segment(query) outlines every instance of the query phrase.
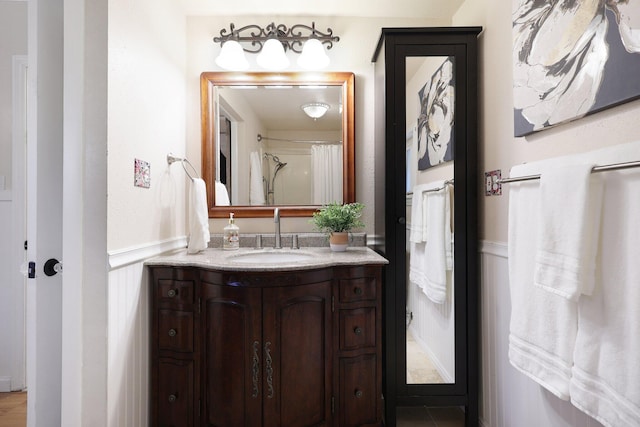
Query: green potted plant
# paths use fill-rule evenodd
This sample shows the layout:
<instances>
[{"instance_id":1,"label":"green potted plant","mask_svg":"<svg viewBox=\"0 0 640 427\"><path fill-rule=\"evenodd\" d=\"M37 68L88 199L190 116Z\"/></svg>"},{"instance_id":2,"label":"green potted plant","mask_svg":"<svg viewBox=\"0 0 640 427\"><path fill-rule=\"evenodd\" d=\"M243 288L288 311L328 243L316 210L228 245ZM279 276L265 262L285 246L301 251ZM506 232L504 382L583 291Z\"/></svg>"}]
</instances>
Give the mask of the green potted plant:
<instances>
[{"instance_id":1,"label":"green potted plant","mask_svg":"<svg viewBox=\"0 0 640 427\"><path fill-rule=\"evenodd\" d=\"M363 227L364 223L360 219L364 205L359 202L344 204L334 202L324 206L314 213L310 221L315 227L319 231L329 234L330 248L335 251L345 251L348 245L348 233L355 228Z\"/></svg>"}]
</instances>

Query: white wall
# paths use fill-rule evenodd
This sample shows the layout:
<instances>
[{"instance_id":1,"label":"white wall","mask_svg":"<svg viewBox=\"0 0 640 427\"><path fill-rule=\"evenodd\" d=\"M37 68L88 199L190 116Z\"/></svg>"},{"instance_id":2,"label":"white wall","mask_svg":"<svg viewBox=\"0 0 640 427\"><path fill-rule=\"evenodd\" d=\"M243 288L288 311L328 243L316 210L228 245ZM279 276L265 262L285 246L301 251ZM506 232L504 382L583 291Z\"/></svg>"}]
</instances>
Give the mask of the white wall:
<instances>
[{"instance_id":1,"label":"white wall","mask_svg":"<svg viewBox=\"0 0 640 427\"><path fill-rule=\"evenodd\" d=\"M453 25L480 25L485 28L480 37L480 103L480 172L479 183L483 183L483 172L501 168L503 176L508 176L511 166L524 162L593 150L598 148L637 140L640 133L640 101L631 102L558 127L519 138L514 137L513 119L511 3L497 0L466 0L454 18ZM511 309L506 254L509 188L505 185L502 196L484 197L483 188L477 188L480 193L481 236L486 249L482 254L482 328L482 392L481 413L484 425L492 427L528 426L598 426L599 424L578 411L569 404L554 397L511 367L507 357L508 328Z\"/></svg>"},{"instance_id":2,"label":"white wall","mask_svg":"<svg viewBox=\"0 0 640 427\"><path fill-rule=\"evenodd\" d=\"M186 198L189 180L179 164L167 166L166 157L169 152L181 157L186 155L185 102L186 29L184 16L175 1L169 0L145 0L141 1L109 0L108 59L108 206L107 210L109 267L108 288L108 319L104 327L108 335L107 374L107 417L100 423L110 426L140 426L148 424L148 285L142 264L145 259L178 247L186 247ZM147 189L133 186L135 158L151 163L151 187Z\"/></svg>"},{"instance_id":3,"label":"white wall","mask_svg":"<svg viewBox=\"0 0 640 427\"><path fill-rule=\"evenodd\" d=\"M185 124L185 71L186 57L185 20L176 2L167 0L159 1L148 0L132 2L121 0L110 0L109 5L108 79L109 89L108 114L108 250L113 251L186 235L185 196L188 180L179 164L168 167L165 156L170 152L182 158L185 154L186 137ZM147 189L134 186L134 158L151 163L151 187Z\"/></svg>"},{"instance_id":4,"label":"white wall","mask_svg":"<svg viewBox=\"0 0 640 427\"><path fill-rule=\"evenodd\" d=\"M22 349L16 348L21 342L16 342L14 325L15 317L20 315L24 307L16 307L14 292L16 285L15 280L21 276L15 274L21 266L14 264L15 242L12 237L13 213L16 194L12 180L12 175L15 171L12 165L12 136L13 102L12 98L13 84L13 64L12 59L14 55L25 55L27 51L27 2L0 1L0 95L0 155L0 324L7 326L0 329L0 341L4 349L0 352L0 392L12 390L12 385L24 381L11 376L15 374L12 369L13 355L23 353Z\"/></svg>"}]
</instances>

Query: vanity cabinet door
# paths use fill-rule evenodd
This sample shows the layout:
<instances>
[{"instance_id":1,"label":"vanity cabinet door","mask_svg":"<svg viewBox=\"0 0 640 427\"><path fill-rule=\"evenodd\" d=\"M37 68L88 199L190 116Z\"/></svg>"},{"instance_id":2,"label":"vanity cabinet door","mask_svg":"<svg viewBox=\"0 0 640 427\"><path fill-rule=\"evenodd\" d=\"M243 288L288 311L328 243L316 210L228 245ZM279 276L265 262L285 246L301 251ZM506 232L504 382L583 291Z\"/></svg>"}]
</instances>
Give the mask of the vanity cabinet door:
<instances>
[{"instance_id":1,"label":"vanity cabinet door","mask_svg":"<svg viewBox=\"0 0 640 427\"><path fill-rule=\"evenodd\" d=\"M331 358L332 352L331 281L313 284L271 288L264 288L263 303L264 371L263 376L264 426L298 427L303 426L331 426Z\"/></svg>"},{"instance_id":2,"label":"vanity cabinet door","mask_svg":"<svg viewBox=\"0 0 640 427\"><path fill-rule=\"evenodd\" d=\"M262 401L266 391L262 386L263 364L263 346L261 333L262 313L261 288L237 287L203 282L202 286L201 327L202 369L202 423L207 426L262 426Z\"/></svg>"}]
</instances>

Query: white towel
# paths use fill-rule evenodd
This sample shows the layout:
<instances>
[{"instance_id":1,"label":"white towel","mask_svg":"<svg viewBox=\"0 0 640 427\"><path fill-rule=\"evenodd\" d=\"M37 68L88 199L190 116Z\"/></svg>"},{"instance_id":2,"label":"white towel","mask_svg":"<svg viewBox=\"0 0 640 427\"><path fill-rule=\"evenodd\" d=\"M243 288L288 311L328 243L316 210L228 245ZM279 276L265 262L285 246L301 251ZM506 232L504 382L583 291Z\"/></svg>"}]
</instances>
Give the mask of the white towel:
<instances>
[{"instance_id":1,"label":"white towel","mask_svg":"<svg viewBox=\"0 0 640 427\"><path fill-rule=\"evenodd\" d=\"M420 184L413 187L410 229L410 241L415 243L426 242L427 234L426 224L428 223L427 218L427 211L425 207L426 200L424 196L424 191L432 187L428 184Z\"/></svg>"},{"instance_id":2,"label":"white towel","mask_svg":"<svg viewBox=\"0 0 640 427\"><path fill-rule=\"evenodd\" d=\"M604 188L601 217L601 228L596 260L595 284L591 295L581 295L576 303L532 284L534 271L532 261L535 249L538 208L539 183L533 181L509 184L509 270L512 307L510 330L509 359L514 366L564 399L569 395L573 404L606 426L640 426L640 364L637 359L640 348L640 261L640 169L600 172ZM572 156L568 156L514 167L511 176L539 174L541 169L579 163L611 164L640 159L640 141ZM570 383L569 392L564 391L567 377ZM567 349L572 349L572 354L567 357Z\"/></svg>"},{"instance_id":3,"label":"white towel","mask_svg":"<svg viewBox=\"0 0 640 427\"><path fill-rule=\"evenodd\" d=\"M250 155L250 205L265 205L266 202L264 193L263 178L261 157L257 151L253 151Z\"/></svg>"},{"instance_id":4,"label":"white towel","mask_svg":"<svg viewBox=\"0 0 640 427\"><path fill-rule=\"evenodd\" d=\"M415 227L420 229L416 234L423 236L421 242L411 241L410 267L410 281L420 287L427 297L435 303L440 304L446 302L447 288L447 270L452 268L451 254L452 250L451 246L452 240L450 221L450 211L449 188L443 181L438 181L414 188L414 197L415 203L421 204L421 208L417 209L416 217L421 224ZM421 195L416 198L416 188ZM441 189L435 192L427 190ZM412 230L414 218L412 213Z\"/></svg>"},{"instance_id":5,"label":"white towel","mask_svg":"<svg viewBox=\"0 0 640 427\"><path fill-rule=\"evenodd\" d=\"M215 181L215 206L230 206L230 201L228 193L226 186L219 181Z\"/></svg>"},{"instance_id":6,"label":"white towel","mask_svg":"<svg viewBox=\"0 0 640 427\"><path fill-rule=\"evenodd\" d=\"M603 181L604 188L601 235L598 251L598 262L596 270L596 284L591 296L582 296L579 301L579 323L574 355L573 375L571 381L571 400L574 405L597 419L606 426L640 426L640 308L640 169L597 173ZM640 141L606 149L585 155L587 161L594 161L600 164L611 164L640 159Z\"/></svg>"},{"instance_id":7,"label":"white towel","mask_svg":"<svg viewBox=\"0 0 640 427\"><path fill-rule=\"evenodd\" d=\"M196 253L206 249L210 240L209 224L208 219L208 211L205 182L201 179L197 178L192 180L189 199L189 222L190 236L187 251L190 254Z\"/></svg>"},{"instance_id":8,"label":"white towel","mask_svg":"<svg viewBox=\"0 0 640 427\"><path fill-rule=\"evenodd\" d=\"M508 245L508 255L511 307L509 346L509 360L514 367L546 388L563 400L569 399L569 388L574 346L577 329L577 304L554 293L548 292L533 284L535 262L536 240L540 216L539 201L539 181L526 181L509 184ZM512 177L534 174L540 172L527 165L513 167L510 173Z\"/></svg>"},{"instance_id":9,"label":"white towel","mask_svg":"<svg viewBox=\"0 0 640 427\"><path fill-rule=\"evenodd\" d=\"M600 222L600 215L602 203L602 186L599 174L591 174L594 164L587 163L547 168L541 172L540 187L540 195L541 223L539 228L534 284L569 299L577 300L580 294L591 294L594 282L594 269Z\"/></svg>"}]
</instances>

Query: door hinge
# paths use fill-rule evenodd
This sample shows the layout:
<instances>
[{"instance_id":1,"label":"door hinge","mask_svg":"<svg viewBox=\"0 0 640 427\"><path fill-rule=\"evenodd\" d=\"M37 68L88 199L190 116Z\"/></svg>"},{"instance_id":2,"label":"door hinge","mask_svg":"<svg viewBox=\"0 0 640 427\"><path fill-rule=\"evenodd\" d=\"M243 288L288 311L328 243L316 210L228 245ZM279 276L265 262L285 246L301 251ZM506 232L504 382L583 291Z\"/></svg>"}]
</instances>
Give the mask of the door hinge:
<instances>
[{"instance_id":1,"label":"door hinge","mask_svg":"<svg viewBox=\"0 0 640 427\"><path fill-rule=\"evenodd\" d=\"M28 250L28 242L26 239L24 242L24 249L25 251Z\"/></svg>"}]
</instances>

